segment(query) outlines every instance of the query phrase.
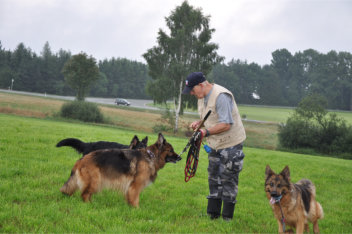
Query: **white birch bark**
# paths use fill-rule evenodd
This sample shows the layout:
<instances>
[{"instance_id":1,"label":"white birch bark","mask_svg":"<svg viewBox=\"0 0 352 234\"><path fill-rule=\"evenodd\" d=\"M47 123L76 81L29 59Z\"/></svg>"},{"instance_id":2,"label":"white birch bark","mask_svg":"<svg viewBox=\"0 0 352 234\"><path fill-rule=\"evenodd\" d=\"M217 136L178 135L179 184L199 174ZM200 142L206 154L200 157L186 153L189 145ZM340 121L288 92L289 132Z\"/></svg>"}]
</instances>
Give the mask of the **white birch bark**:
<instances>
[{"instance_id":1,"label":"white birch bark","mask_svg":"<svg viewBox=\"0 0 352 234\"><path fill-rule=\"evenodd\" d=\"M178 101L176 104L176 98L174 98L175 115L175 124L174 133L178 132L178 124L180 112L181 107L182 95L182 85L183 81L181 78L181 81L179 85L179 90Z\"/></svg>"}]
</instances>

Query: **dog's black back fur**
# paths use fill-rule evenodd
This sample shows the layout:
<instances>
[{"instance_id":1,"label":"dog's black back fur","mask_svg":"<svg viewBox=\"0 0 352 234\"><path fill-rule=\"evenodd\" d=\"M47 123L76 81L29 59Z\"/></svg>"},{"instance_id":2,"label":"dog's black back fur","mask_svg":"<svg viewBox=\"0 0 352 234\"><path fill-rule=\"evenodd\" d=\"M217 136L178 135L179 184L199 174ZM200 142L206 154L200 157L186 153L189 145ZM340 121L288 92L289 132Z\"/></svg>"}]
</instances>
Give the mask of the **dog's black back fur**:
<instances>
[{"instance_id":1,"label":"dog's black back fur","mask_svg":"<svg viewBox=\"0 0 352 234\"><path fill-rule=\"evenodd\" d=\"M57 143L56 147L69 146L73 148L79 153L83 155L85 155L89 153L97 150L106 149L111 149L115 148L120 149L130 149L128 148L135 149L146 148L148 139L147 137L140 141L139 140L137 136L134 136L134 137L131 142L131 146L121 144L116 142L99 141L95 142L90 142L86 143L81 141L81 140L74 138L68 138L64 139ZM135 139L136 143L132 144Z\"/></svg>"},{"instance_id":2,"label":"dog's black back fur","mask_svg":"<svg viewBox=\"0 0 352 234\"><path fill-rule=\"evenodd\" d=\"M295 188L301 193L302 197L302 198L306 212L309 213L310 207L311 194L310 193L308 189L308 186L304 185L306 184L299 185L301 184L294 184Z\"/></svg>"},{"instance_id":3,"label":"dog's black back fur","mask_svg":"<svg viewBox=\"0 0 352 234\"><path fill-rule=\"evenodd\" d=\"M135 157L137 159L141 157L142 157L142 153L140 151L136 150L131 150L125 151L127 150L113 149L109 149L111 150L102 151L98 154L93 154L93 159L97 166L101 168L107 168L111 167L116 171L123 173L128 173L130 169L131 159Z\"/></svg>"}]
</instances>

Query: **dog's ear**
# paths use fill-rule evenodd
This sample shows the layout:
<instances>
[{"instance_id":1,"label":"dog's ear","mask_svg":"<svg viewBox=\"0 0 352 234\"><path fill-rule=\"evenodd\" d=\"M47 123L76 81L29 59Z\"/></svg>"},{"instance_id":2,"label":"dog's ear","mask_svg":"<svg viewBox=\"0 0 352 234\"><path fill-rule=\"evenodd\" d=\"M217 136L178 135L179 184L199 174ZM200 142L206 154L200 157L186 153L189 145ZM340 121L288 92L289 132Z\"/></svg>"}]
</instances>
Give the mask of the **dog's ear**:
<instances>
[{"instance_id":1,"label":"dog's ear","mask_svg":"<svg viewBox=\"0 0 352 234\"><path fill-rule=\"evenodd\" d=\"M288 166L284 166L286 167L280 172L280 176L281 174L284 178L288 179L289 182L290 180L290 171Z\"/></svg>"},{"instance_id":2,"label":"dog's ear","mask_svg":"<svg viewBox=\"0 0 352 234\"><path fill-rule=\"evenodd\" d=\"M271 169L269 165L266 166L265 174L267 178L276 173Z\"/></svg>"},{"instance_id":3,"label":"dog's ear","mask_svg":"<svg viewBox=\"0 0 352 234\"><path fill-rule=\"evenodd\" d=\"M158 143L160 146L166 143L166 141L163 135L161 134L163 133L159 133L158 138Z\"/></svg>"},{"instance_id":4,"label":"dog's ear","mask_svg":"<svg viewBox=\"0 0 352 234\"><path fill-rule=\"evenodd\" d=\"M148 137L146 136L142 141L142 143L146 145L147 146L148 141Z\"/></svg>"},{"instance_id":5,"label":"dog's ear","mask_svg":"<svg viewBox=\"0 0 352 234\"><path fill-rule=\"evenodd\" d=\"M138 135L135 135L132 140L129 146L129 149L135 149L139 142L140 142L138 137L136 136Z\"/></svg>"}]
</instances>

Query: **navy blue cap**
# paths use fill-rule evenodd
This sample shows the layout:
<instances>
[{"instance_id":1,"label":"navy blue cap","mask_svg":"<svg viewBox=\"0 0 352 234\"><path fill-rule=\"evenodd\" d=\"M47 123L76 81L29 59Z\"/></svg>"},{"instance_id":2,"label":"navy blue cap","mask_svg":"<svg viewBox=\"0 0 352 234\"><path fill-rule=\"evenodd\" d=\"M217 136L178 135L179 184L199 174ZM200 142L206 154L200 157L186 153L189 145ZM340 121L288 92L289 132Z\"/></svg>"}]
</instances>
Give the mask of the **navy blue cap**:
<instances>
[{"instance_id":1,"label":"navy blue cap","mask_svg":"<svg viewBox=\"0 0 352 234\"><path fill-rule=\"evenodd\" d=\"M204 82L206 80L205 77L202 72L195 72L191 73L187 76L186 81L185 87L182 93L183 94L189 94L193 88L195 86L199 84L200 83Z\"/></svg>"}]
</instances>

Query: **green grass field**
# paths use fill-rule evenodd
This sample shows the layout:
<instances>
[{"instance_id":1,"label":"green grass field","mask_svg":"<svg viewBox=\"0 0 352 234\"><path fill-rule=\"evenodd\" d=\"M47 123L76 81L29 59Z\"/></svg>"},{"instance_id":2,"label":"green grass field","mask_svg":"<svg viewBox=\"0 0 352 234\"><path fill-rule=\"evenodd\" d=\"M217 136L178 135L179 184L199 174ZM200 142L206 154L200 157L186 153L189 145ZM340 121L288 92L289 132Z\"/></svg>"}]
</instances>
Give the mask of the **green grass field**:
<instances>
[{"instance_id":1,"label":"green grass field","mask_svg":"<svg viewBox=\"0 0 352 234\"><path fill-rule=\"evenodd\" d=\"M207 196L208 192L207 181L207 159L205 151L201 149L200 162L196 176L189 183L184 183L184 174L185 158L176 164L168 164L159 172L156 181L142 192L139 209L129 207L120 194L114 191L105 191L93 196L91 203L83 203L78 192L70 198L63 195L58 190L68 178L75 161L81 157L71 148L55 148L56 143L64 138L73 137L86 141L108 140L128 144L135 133L141 138L148 134L150 143L156 142L156 134L139 131L132 131L111 126L101 126L73 123L3 114L0 115L0 233L70 233L75 232L98 233L105 232L118 233L277 233L277 225L264 192L264 170L268 163L277 173L286 165L290 165L292 182L304 178L309 178L316 184L317 199L323 206L325 217L319 224L321 233L352 233L352 212L350 206L352 202L352 161L332 158L297 154L245 147L244 168L240 175L238 200L233 221L228 223L221 220L211 221L206 215ZM188 143L186 138L165 136L178 153Z\"/></svg>"}]
</instances>

